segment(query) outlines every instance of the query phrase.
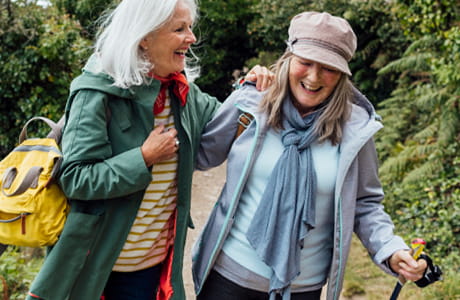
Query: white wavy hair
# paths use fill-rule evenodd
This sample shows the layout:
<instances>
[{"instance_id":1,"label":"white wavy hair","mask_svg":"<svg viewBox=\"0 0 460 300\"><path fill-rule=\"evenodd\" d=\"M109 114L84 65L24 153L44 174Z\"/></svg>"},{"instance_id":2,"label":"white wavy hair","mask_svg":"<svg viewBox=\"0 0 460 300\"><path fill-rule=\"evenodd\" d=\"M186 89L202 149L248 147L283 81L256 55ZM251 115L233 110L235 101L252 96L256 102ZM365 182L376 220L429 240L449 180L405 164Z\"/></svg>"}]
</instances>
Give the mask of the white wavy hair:
<instances>
[{"instance_id":1,"label":"white wavy hair","mask_svg":"<svg viewBox=\"0 0 460 300\"><path fill-rule=\"evenodd\" d=\"M140 49L139 45L143 38L150 33L159 29L171 18L178 2L181 1L188 6L193 20L196 21L197 15L197 5L195 0L122 0L120 4L112 11L103 17L101 28L98 33L95 45L95 51L99 58L101 71L106 73L114 79L114 85L123 88L128 88L134 85L140 85L148 82L147 74L153 67ZM189 81L192 81L199 76L199 67L197 64L198 58L190 51L192 57L187 57L186 62L185 72Z\"/></svg>"}]
</instances>

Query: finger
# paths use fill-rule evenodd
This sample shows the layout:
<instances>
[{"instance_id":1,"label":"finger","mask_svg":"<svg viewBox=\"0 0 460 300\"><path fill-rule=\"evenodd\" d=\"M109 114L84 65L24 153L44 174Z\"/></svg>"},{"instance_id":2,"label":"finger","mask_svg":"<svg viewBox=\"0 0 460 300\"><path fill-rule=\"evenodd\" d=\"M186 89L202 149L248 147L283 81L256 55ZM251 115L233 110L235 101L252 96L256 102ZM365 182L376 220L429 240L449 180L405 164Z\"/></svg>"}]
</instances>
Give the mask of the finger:
<instances>
[{"instance_id":1,"label":"finger","mask_svg":"<svg viewBox=\"0 0 460 300\"><path fill-rule=\"evenodd\" d=\"M158 126L154 128L153 132L157 133L155 134L160 134L164 131L165 127L165 125L163 124L162 124L158 125Z\"/></svg>"},{"instance_id":2,"label":"finger","mask_svg":"<svg viewBox=\"0 0 460 300\"><path fill-rule=\"evenodd\" d=\"M399 268L398 273L403 276L407 279L413 281L419 280L423 275L427 265L425 260L420 260L415 262L415 266L414 266L403 261L398 262L398 266Z\"/></svg>"},{"instance_id":3,"label":"finger","mask_svg":"<svg viewBox=\"0 0 460 300\"><path fill-rule=\"evenodd\" d=\"M421 273L404 262L400 261L398 264L399 270L396 272L408 280L412 280L413 281L418 279L418 273ZM420 278L421 276L423 274L420 274Z\"/></svg>"},{"instance_id":4,"label":"finger","mask_svg":"<svg viewBox=\"0 0 460 300\"><path fill-rule=\"evenodd\" d=\"M402 270L398 273L402 276L407 280L416 281L422 278L424 273L423 271L414 272L410 272L406 270Z\"/></svg>"},{"instance_id":5,"label":"finger","mask_svg":"<svg viewBox=\"0 0 460 300\"><path fill-rule=\"evenodd\" d=\"M263 67L263 73L260 74L260 90L263 91L270 87L272 84L274 80L274 73L267 68L265 67ZM259 79L258 82L259 84Z\"/></svg>"},{"instance_id":6,"label":"finger","mask_svg":"<svg viewBox=\"0 0 460 300\"><path fill-rule=\"evenodd\" d=\"M256 86L257 90L262 91L262 88L264 84L264 74L262 73L258 73L257 76Z\"/></svg>"},{"instance_id":7,"label":"finger","mask_svg":"<svg viewBox=\"0 0 460 300\"><path fill-rule=\"evenodd\" d=\"M176 137L178 133L176 129L175 128L171 128L168 130L168 134L169 133L171 137L175 138Z\"/></svg>"},{"instance_id":8,"label":"finger","mask_svg":"<svg viewBox=\"0 0 460 300\"><path fill-rule=\"evenodd\" d=\"M269 85L271 85L275 80L275 73L272 71L268 69L267 68L268 73L267 74L267 80Z\"/></svg>"},{"instance_id":9,"label":"finger","mask_svg":"<svg viewBox=\"0 0 460 300\"><path fill-rule=\"evenodd\" d=\"M267 73L261 74L260 75L260 81L259 79L257 83L258 87L258 90L263 91L267 89L270 85L270 81L268 73L268 69L264 68L264 71Z\"/></svg>"},{"instance_id":10,"label":"finger","mask_svg":"<svg viewBox=\"0 0 460 300\"><path fill-rule=\"evenodd\" d=\"M253 70L256 78L256 88L260 91L264 85L264 83L266 72L266 68L259 65L256 65Z\"/></svg>"},{"instance_id":11,"label":"finger","mask_svg":"<svg viewBox=\"0 0 460 300\"><path fill-rule=\"evenodd\" d=\"M418 264L417 262L408 251L403 251L402 253L401 251L400 259L410 268L417 268Z\"/></svg>"},{"instance_id":12,"label":"finger","mask_svg":"<svg viewBox=\"0 0 460 300\"><path fill-rule=\"evenodd\" d=\"M245 77L245 81L247 81L256 82L258 79L256 74L254 73L248 73Z\"/></svg>"},{"instance_id":13,"label":"finger","mask_svg":"<svg viewBox=\"0 0 460 300\"><path fill-rule=\"evenodd\" d=\"M245 79L245 80L250 81L256 82L254 81L258 80L258 75L261 71L261 69L260 65L256 65L246 74Z\"/></svg>"},{"instance_id":14,"label":"finger","mask_svg":"<svg viewBox=\"0 0 460 300\"><path fill-rule=\"evenodd\" d=\"M248 77L252 78L249 80L252 81L256 83L256 89L260 91L262 91L264 87L267 84L263 83L265 82L265 74L264 74L260 71L257 73L255 73Z\"/></svg>"},{"instance_id":15,"label":"finger","mask_svg":"<svg viewBox=\"0 0 460 300\"><path fill-rule=\"evenodd\" d=\"M428 264L426 260L424 259L421 259L417 260L418 265L418 269L422 269L424 271L428 266Z\"/></svg>"},{"instance_id":16,"label":"finger","mask_svg":"<svg viewBox=\"0 0 460 300\"><path fill-rule=\"evenodd\" d=\"M397 273L402 274L404 272L410 272L411 269L407 264L403 262L399 262L398 264L398 268Z\"/></svg>"}]
</instances>

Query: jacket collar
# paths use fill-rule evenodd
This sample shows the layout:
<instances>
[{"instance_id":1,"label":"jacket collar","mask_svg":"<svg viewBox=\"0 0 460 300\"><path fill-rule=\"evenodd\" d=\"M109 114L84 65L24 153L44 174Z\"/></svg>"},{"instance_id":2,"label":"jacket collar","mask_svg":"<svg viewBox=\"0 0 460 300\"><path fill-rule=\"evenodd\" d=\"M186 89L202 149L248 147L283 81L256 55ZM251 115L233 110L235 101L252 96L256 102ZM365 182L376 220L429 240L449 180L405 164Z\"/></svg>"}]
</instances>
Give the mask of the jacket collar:
<instances>
[{"instance_id":1,"label":"jacket collar","mask_svg":"<svg viewBox=\"0 0 460 300\"><path fill-rule=\"evenodd\" d=\"M102 71L99 59L95 53L88 60L85 66L84 66L82 74L73 80L70 87L70 92L73 93L82 89L90 89L99 91L122 98L133 99L148 99L153 96L155 99L159 91L160 85L160 81L153 79L147 84L137 86L133 86L127 89L114 86L114 82L112 77L106 73Z\"/></svg>"}]
</instances>

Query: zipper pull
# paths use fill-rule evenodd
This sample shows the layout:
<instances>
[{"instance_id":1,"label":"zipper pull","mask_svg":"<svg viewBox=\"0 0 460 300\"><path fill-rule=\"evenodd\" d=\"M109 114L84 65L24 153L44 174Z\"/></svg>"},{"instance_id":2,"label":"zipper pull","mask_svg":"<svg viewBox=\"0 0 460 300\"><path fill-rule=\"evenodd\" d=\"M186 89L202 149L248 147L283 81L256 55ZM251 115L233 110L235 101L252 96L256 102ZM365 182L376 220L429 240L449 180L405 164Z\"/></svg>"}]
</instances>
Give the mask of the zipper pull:
<instances>
[{"instance_id":1,"label":"zipper pull","mask_svg":"<svg viewBox=\"0 0 460 300\"><path fill-rule=\"evenodd\" d=\"M25 219L28 214L26 213L21 213L21 231L24 236L26 233L26 226Z\"/></svg>"}]
</instances>

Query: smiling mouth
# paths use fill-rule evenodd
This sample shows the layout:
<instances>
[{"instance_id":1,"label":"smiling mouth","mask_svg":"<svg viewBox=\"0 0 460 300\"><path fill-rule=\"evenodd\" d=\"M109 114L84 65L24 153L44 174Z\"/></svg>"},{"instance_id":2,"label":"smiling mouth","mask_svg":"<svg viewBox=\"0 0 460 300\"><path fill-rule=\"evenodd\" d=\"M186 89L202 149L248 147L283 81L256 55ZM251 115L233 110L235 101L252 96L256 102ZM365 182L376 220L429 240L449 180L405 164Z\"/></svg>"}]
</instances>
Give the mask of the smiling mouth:
<instances>
[{"instance_id":1,"label":"smiling mouth","mask_svg":"<svg viewBox=\"0 0 460 300\"><path fill-rule=\"evenodd\" d=\"M321 86L316 88L313 87L302 82L301 83L302 87L308 91L313 92L317 92L321 90L322 88Z\"/></svg>"},{"instance_id":2,"label":"smiling mouth","mask_svg":"<svg viewBox=\"0 0 460 300\"><path fill-rule=\"evenodd\" d=\"M173 53L180 55L185 55L187 52L187 50L177 50Z\"/></svg>"}]
</instances>

